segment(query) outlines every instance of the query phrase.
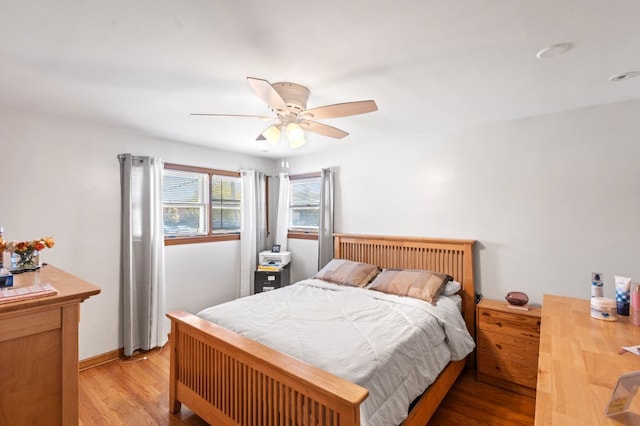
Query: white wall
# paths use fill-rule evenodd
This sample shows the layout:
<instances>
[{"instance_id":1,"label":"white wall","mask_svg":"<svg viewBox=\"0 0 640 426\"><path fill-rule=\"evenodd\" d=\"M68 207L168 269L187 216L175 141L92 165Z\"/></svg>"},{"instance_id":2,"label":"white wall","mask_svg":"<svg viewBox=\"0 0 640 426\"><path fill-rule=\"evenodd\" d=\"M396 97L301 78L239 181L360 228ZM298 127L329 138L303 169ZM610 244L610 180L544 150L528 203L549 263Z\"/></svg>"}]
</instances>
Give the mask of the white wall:
<instances>
[{"instance_id":1,"label":"white wall","mask_svg":"<svg viewBox=\"0 0 640 426\"><path fill-rule=\"evenodd\" d=\"M2 156L2 183L0 187L0 224L4 226L6 240L31 239L51 235L56 239L56 247L43 251L41 261L53 264L102 288L102 292L81 304L80 343L80 360L122 347L121 315L122 309L119 279L120 227L120 178L118 154L155 155L168 162L230 170L255 169L271 174L275 161L212 150L138 135L100 126L0 109L0 152ZM166 247L166 262L169 309L186 309L194 312L204 307L236 297L239 272L239 241Z\"/></svg>"},{"instance_id":2,"label":"white wall","mask_svg":"<svg viewBox=\"0 0 640 426\"><path fill-rule=\"evenodd\" d=\"M290 158L292 174L319 170L323 167L338 166L335 232L476 239L476 278L479 290L486 297L501 299L510 290L524 290L533 302L540 303L545 292L577 297L589 297L591 272L603 272L605 280L605 296L614 297L613 274L628 276L640 281L640 107L640 101L601 106L442 134L433 134L410 140L371 141L357 145L346 139L339 148L306 157Z\"/></svg>"},{"instance_id":3,"label":"white wall","mask_svg":"<svg viewBox=\"0 0 640 426\"><path fill-rule=\"evenodd\" d=\"M318 244L316 240L296 239L288 239L287 245L292 257L290 269L290 279L292 283L296 282L314 275L318 270Z\"/></svg>"}]
</instances>

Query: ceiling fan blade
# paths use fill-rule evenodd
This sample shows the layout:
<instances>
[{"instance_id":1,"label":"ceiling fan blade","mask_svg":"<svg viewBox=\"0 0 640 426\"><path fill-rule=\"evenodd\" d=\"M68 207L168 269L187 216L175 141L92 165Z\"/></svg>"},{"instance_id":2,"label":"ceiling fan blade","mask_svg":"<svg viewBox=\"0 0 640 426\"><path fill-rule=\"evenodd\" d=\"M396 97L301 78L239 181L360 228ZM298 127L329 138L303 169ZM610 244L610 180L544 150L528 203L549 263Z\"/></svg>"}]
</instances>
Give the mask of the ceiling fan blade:
<instances>
[{"instance_id":1,"label":"ceiling fan blade","mask_svg":"<svg viewBox=\"0 0 640 426\"><path fill-rule=\"evenodd\" d=\"M379 110L374 100L367 100L365 101L361 101L342 103L330 105L314 108L304 111L301 115L315 120L322 119L342 117L366 113Z\"/></svg>"},{"instance_id":2,"label":"ceiling fan blade","mask_svg":"<svg viewBox=\"0 0 640 426\"><path fill-rule=\"evenodd\" d=\"M247 77L247 80L251 86L258 95L270 108L276 112L284 112L288 110L287 105L280 95L267 80L251 77Z\"/></svg>"},{"instance_id":3,"label":"ceiling fan blade","mask_svg":"<svg viewBox=\"0 0 640 426\"><path fill-rule=\"evenodd\" d=\"M330 137L340 139L350 134L342 130L325 124L307 120L304 120L299 123L302 128L311 132Z\"/></svg>"},{"instance_id":4,"label":"ceiling fan blade","mask_svg":"<svg viewBox=\"0 0 640 426\"><path fill-rule=\"evenodd\" d=\"M253 115L226 114L206 113L192 113L189 115L200 116L207 116L222 117L245 118L256 118L262 120L276 120L279 118L277 117L273 117Z\"/></svg>"}]
</instances>

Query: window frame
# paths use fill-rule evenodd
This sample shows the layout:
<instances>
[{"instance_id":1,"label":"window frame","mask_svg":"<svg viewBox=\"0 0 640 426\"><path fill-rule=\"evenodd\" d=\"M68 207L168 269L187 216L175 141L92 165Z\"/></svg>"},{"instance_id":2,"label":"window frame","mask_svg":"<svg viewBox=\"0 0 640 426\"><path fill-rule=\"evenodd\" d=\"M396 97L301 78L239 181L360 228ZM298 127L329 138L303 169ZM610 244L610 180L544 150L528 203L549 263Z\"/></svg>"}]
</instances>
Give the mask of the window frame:
<instances>
[{"instance_id":1,"label":"window frame","mask_svg":"<svg viewBox=\"0 0 640 426\"><path fill-rule=\"evenodd\" d=\"M315 240L319 240L318 239L319 230L301 230L289 228L288 230L287 237L291 239ZM292 181L317 178L320 179L322 174L319 172L315 172L313 173L309 173L294 175L289 175L289 189L291 192L291 185ZM291 209L290 205L288 208Z\"/></svg>"},{"instance_id":2,"label":"window frame","mask_svg":"<svg viewBox=\"0 0 640 426\"><path fill-rule=\"evenodd\" d=\"M223 241L240 240L241 231L237 232L217 234L213 233L211 222L211 212L213 208L213 201L211 195L211 181L213 176L235 177L240 178L241 176L240 172L236 172L192 166L183 165L171 163L164 163L164 169L206 174L208 175L208 204L206 213L207 229L207 235L197 236L164 236L164 246L212 242ZM163 209L164 207L164 199L163 201Z\"/></svg>"}]
</instances>

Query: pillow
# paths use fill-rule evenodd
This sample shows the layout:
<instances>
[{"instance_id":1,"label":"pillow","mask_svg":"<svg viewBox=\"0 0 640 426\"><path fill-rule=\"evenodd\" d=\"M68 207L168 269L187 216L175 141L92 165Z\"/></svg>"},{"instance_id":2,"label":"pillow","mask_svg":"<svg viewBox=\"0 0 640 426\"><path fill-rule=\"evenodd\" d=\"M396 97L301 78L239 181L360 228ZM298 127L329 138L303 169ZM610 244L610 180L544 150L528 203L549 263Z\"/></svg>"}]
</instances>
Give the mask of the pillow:
<instances>
[{"instance_id":1,"label":"pillow","mask_svg":"<svg viewBox=\"0 0 640 426\"><path fill-rule=\"evenodd\" d=\"M444 296L451 296L458 293L459 292L461 288L461 284L457 281L451 280L446 283L442 292L443 297Z\"/></svg>"},{"instance_id":2,"label":"pillow","mask_svg":"<svg viewBox=\"0 0 640 426\"><path fill-rule=\"evenodd\" d=\"M408 296L421 299L435 305L438 297L441 293L446 283L452 280L452 277L448 275L426 270L396 269L386 269L380 273L369 287L369 289L402 296Z\"/></svg>"},{"instance_id":3,"label":"pillow","mask_svg":"<svg viewBox=\"0 0 640 426\"><path fill-rule=\"evenodd\" d=\"M342 259L333 259L313 277L338 284L360 287L364 287L376 276L379 271L378 267L374 265Z\"/></svg>"}]
</instances>

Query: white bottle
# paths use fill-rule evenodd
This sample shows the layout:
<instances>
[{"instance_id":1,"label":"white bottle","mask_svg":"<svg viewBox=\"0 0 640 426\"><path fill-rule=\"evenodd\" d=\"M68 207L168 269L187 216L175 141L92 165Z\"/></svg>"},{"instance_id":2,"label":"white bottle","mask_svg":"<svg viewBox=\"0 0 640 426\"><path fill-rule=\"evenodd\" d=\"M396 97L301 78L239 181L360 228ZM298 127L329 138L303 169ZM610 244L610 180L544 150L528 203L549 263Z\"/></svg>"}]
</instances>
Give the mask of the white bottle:
<instances>
[{"instance_id":1,"label":"white bottle","mask_svg":"<svg viewBox=\"0 0 640 426\"><path fill-rule=\"evenodd\" d=\"M591 292L591 297L603 297L603 287L602 274L600 273L592 273Z\"/></svg>"},{"instance_id":2,"label":"white bottle","mask_svg":"<svg viewBox=\"0 0 640 426\"><path fill-rule=\"evenodd\" d=\"M4 268L8 270L9 269L11 268L11 253L4 250L0 252L0 269ZM3 227L4 226L0 225L0 238L3 238L4 233L3 232Z\"/></svg>"}]
</instances>

